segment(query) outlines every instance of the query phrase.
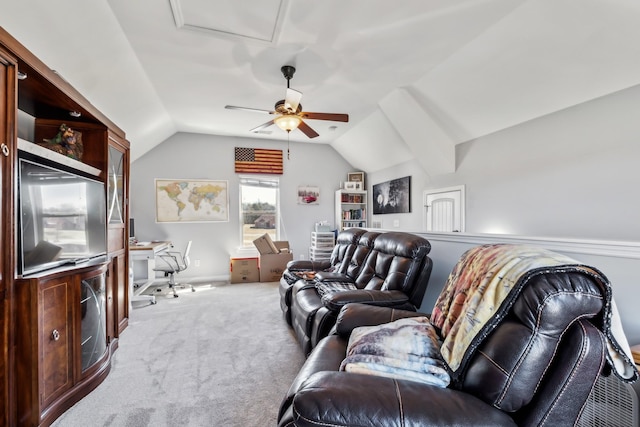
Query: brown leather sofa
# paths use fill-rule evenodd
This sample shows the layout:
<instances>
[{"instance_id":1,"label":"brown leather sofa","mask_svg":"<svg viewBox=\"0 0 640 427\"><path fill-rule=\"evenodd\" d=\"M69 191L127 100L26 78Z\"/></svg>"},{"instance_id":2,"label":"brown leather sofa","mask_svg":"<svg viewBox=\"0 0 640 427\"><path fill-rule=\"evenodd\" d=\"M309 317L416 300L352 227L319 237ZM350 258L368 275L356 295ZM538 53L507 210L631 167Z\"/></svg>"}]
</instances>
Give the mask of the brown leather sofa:
<instances>
[{"instance_id":1,"label":"brown leather sofa","mask_svg":"<svg viewBox=\"0 0 640 427\"><path fill-rule=\"evenodd\" d=\"M351 333L357 327L383 324L407 317L427 316L421 313L355 303L344 306L330 335L321 340L308 357L282 402L278 418L278 427L329 426L554 426L573 426L579 417L585 402L596 380L601 373L609 372L607 345L611 296L595 274L571 267L538 270L527 278L526 284L474 342L465 363L446 389L409 380L341 371L340 366L346 355ZM462 271L457 274L469 274L468 280L474 280L473 273Z\"/></svg>"},{"instance_id":2,"label":"brown leather sofa","mask_svg":"<svg viewBox=\"0 0 640 427\"><path fill-rule=\"evenodd\" d=\"M339 310L346 304L356 302L379 306L385 306L414 311L420 306L426 290L432 268L432 261L428 256L431 246L426 239L409 233L397 232L382 233L370 231L360 234L350 259L344 259L340 269L336 271L318 271L314 280L299 280L291 287L291 325L303 351L308 354L317 343L328 334L335 323Z\"/></svg>"}]
</instances>

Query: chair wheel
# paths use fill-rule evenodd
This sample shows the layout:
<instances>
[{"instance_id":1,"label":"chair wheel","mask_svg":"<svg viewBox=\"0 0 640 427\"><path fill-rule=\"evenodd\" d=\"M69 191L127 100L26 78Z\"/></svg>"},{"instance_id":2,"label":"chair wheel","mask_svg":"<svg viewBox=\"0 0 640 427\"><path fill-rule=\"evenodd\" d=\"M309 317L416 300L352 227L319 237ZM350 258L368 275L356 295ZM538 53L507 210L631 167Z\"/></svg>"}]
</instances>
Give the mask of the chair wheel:
<instances>
[{"instance_id":1,"label":"chair wheel","mask_svg":"<svg viewBox=\"0 0 640 427\"><path fill-rule=\"evenodd\" d=\"M194 288L191 289L192 292L196 292L196 289Z\"/></svg>"},{"instance_id":2,"label":"chair wheel","mask_svg":"<svg viewBox=\"0 0 640 427\"><path fill-rule=\"evenodd\" d=\"M178 298L179 296L180 295L174 294L174 298Z\"/></svg>"}]
</instances>

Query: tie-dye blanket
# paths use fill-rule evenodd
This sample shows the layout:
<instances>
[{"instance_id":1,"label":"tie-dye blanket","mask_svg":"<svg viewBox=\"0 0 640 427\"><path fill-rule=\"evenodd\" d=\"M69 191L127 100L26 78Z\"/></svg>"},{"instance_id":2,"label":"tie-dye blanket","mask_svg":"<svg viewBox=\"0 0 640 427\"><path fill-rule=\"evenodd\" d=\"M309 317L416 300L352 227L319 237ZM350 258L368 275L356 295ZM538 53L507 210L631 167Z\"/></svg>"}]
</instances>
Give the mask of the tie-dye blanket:
<instances>
[{"instance_id":1,"label":"tie-dye blanket","mask_svg":"<svg viewBox=\"0 0 640 427\"><path fill-rule=\"evenodd\" d=\"M637 371L632 361L630 349L622 328L617 310L611 295L611 287L607 278L595 268L583 265L569 257L536 247L521 245L496 244L476 247L466 252L455 266L449 277L444 289L436 302L431 318L431 323L439 329L444 340L440 353L455 377L457 372L471 356L472 343L490 329L492 320L506 312L524 285L534 272L544 268L546 272L558 269L586 274L598 281L602 288L605 301L602 330L607 339L607 358L614 371L621 379L634 381L637 377Z\"/></svg>"},{"instance_id":2,"label":"tie-dye blanket","mask_svg":"<svg viewBox=\"0 0 640 427\"><path fill-rule=\"evenodd\" d=\"M340 369L348 372L380 376L415 381L441 387L447 387L449 383L449 376L440 357L440 342L434 328L426 317L415 317L403 319L377 326L358 327L354 329L350 337L347 349L347 355L341 365Z\"/></svg>"}]
</instances>

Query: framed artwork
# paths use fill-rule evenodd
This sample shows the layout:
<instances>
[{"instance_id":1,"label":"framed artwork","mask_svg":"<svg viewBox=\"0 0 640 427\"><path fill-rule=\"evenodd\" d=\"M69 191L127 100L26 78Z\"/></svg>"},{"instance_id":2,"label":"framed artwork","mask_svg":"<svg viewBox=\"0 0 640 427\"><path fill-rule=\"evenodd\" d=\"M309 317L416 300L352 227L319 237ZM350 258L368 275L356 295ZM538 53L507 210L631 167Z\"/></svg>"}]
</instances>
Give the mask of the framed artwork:
<instances>
[{"instance_id":1,"label":"framed artwork","mask_svg":"<svg viewBox=\"0 0 640 427\"><path fill-rule=\"evenodd\" d=\"M354 182L355 185L355 189L358 190L364 190L363 186L363 182Z\"/></svg>"},{"instance_id":2,"label":"framed artwork","mask_svg":"<svg viewBox=\"0 0 640 427\"><path fill-rule=\"evenodd\" d=\"M156 222L229 222L229 216L228 181L179 179L155 179L156 203Z\"/></svg>"},{"instance_id":3,"label":"framed artwork","mask_svg":"<svg viewBox=\"0 0 640 427\"><path fill-rule=\"evenodd\" d=\"M373 185L373 214L407 213L411 212L411 205L410 201L411 189L411 176L405 177Z\"/></svg>"},{"instance_id":4,"label":"framed artwork","mask_svg":"<svg viewBox=\"0 0 640 427\"><path fill-rule=\"evenodd\" d=\"M356 190L356 182L345 182L344 185L344 189L347 190Z\"/></svg>"},{"instance_id":5,"label":"framed artwork","mask_svg":"<svg viewBox=\"0 0 640 427\"><path fill-rule=\"evenodd\" d=\"M318 205L319 203L319 187L315 186L298 186L298 204L302 204L309 205L309 204Z\"/></svg>"},{"instance_id":6,"label":"framed artwork","mask_svg":"<svg viewBox=\"0 0 640 427\"><path fill-rule=\"evenodd\" d=\"M364 172L350 172L352 173L348 173L347 181L350 182L358 182L362 183L362 186L364 186Z\"/></svg>"}]
</instances>

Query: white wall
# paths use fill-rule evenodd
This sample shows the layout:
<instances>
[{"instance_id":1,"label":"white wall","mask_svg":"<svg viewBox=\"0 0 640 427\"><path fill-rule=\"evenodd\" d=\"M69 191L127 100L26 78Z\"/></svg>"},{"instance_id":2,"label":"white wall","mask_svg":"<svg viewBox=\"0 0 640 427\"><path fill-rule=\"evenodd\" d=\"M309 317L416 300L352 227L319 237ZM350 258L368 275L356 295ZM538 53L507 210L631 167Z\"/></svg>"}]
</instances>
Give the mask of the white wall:
<instances>
[{"instance_id":1,"label":"white wall","mask_svg":"<svg viewBox=\"0 0 640 427\"><path fill-rule=\"evenodd\" d=\"M161 240L171 240L178 249L182 249L188 240L193 240L191 260L201 259L200 267L191 266L183 275L189 278L228 278L230 255L236 255L240 244L239 219L239 175L234 172L234 147L282 149L284 156L284 173L280 177L280 197L282 221L281 240L288 240L296 258L302 253L307 258L311 232L316 222L326 220L334 223L334 194L341 182L346 180L347 173L354 170L330 145L309 143L290 143L290 161L286 156L287 145L283 142L231 137L179 133L173 136L131 164L130 195L131 216L135 219L135 235L140 241ZM230 222L210 223L155 223L155 193L154 182L155 178L175 178L228 180ZM297 190L299 185L311 185L320 187L320 203L316 205L297 205Z\"/></svg>"}]
</instances>

